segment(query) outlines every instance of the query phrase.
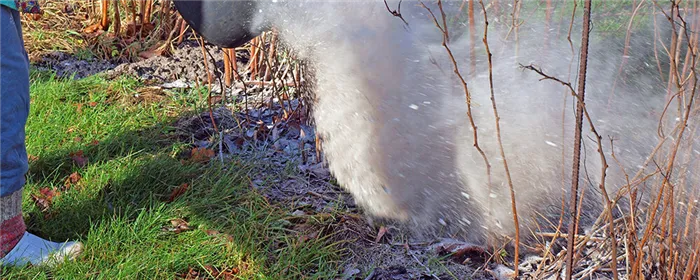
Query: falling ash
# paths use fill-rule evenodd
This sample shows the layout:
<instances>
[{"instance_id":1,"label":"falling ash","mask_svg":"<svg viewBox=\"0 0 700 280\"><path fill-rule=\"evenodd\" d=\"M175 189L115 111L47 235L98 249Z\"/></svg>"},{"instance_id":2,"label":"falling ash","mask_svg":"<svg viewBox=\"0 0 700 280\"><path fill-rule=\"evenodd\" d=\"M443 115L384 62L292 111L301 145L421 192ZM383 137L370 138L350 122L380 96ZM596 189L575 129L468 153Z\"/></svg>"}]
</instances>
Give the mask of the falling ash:
<instances>
[{"instance_id":1,"label":"falling ash","mask_svg":"<svg viewBox=\"0 0 700 280\"><path fill-rule=\"evenodd\" d=\"M339 184L348 190L369 215L402 221L421 232L446 230L475 242L483 242L489 235L512 236L514 230L509 190L498 147L488 81L488 67L482 41L483 15L477 12L476 69L471 69L469 35L465 20L451 24L449 46L455 54L461 74L467 80L479 142L492 166L489 181L484 161L473 145L472 128L467 117L466 96L453 71L452 64L442 44L442 36L429 14L417 1L402 1L401 13L408 25L388 12L384 1L260 1L260 11L279 32L285 44L313 65L315 80L314 116L318 132L322 136L324 154ZM578 42L574 38L573 49L566 39L568 21L557 29L545 31L545 24L532 17L521 29L517 43L505 23L490 19L489 42L493 55L494 88L499 112L503 144L512 175L522 232L535 231L536 222L545 227L556 225L560 215L562 194L568 199L575 104L567 89L552 81L541 81L539 74L519 68L519 64L540 66L547 73L575 84ZM612 99L611 90L622 55L624 38L607 38L594 31L592 35L586 96L588 109L601 136L608 161L607 182L608 193L613 194L626 183L622 169L612 161L609 139L614 139L615 154L628 173L636 172L659 141L657 133L658 119L665 105L665 84L659 78L655 63L648 62L654 37L653 28L634 37L627 69L637 69L628 83L618 83ZM601 165L594 136L585 124L583 141L582 190L585 194L582 220L583 226L591 226L602 210L599 188ZM452 17L463 1L443 1L447 15ZM684 187L697 186L698 170L685 168L689 179ZM440 12L434 1L424 1L441 23ZM399 1L386 1L390 9L396 9ZM691 119L690 128L698 121L697 112ZM581 33L575 23L572 38ZM699 146L697 138L689 144Z\"/></svg>"}]
</instances>

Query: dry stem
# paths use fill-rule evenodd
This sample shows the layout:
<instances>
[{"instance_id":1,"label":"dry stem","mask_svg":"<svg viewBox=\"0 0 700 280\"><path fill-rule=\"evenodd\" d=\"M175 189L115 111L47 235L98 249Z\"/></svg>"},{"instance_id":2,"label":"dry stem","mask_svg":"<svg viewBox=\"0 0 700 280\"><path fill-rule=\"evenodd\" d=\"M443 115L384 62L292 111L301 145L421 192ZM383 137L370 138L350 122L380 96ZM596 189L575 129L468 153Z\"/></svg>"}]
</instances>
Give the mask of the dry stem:
<instances>
[{"instance_id":1,"label":"dry stem","mask_svg":"<svg viewBox=\"0 0 700 280\"><path fill-rule=\"evenodd\" d=\"M584 1L584 10L582 34L582 39L580 55L579 82L578 92L576 95L578 99L576 114L576 126L574 144L574 149L572 173L571 200L570 201L570 213L572 220L569 226L569 234L575 234L578 222L577 209L578 205L577 201L579 178L579 173L581 144L582 124L584 107L586 74L587 68L588 42L590 28L591 0ZM574 240L573 235L571 235L567 243L567 268L566 279L570 280L573 274L574 254Z\"/></svg>"},{"instance_id":2,"label":"dry stem","mask_svg":"<svg viewBox=\"0 0 700 280\"><path fill-rule=\"evenodd\" d=\"M488 60L489 68L489 85L493 111L494 112L496 131L500 152L507 178L511 199L511 205L515 230L515 239L514 266L515 273L514 277L518 277L520 238L520 230L516 204L515 193L512 180L501 137L500 122L500 117L497 108L494 91L492 54L489 47L488 40L488 27L489 23L485 7L482 0L479 1L482 8L485 22L483 42L484 44Z\"/></svg>"}]
</instances>

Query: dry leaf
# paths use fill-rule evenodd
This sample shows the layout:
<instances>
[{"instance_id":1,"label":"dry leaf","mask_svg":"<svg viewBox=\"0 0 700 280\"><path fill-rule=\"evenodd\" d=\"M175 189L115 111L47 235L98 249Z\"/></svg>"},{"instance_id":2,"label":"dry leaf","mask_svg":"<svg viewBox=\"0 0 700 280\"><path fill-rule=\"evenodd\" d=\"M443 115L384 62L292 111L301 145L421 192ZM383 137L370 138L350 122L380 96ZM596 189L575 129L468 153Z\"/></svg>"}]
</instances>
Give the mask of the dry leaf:
<instances>
[{"instance_id":1,"label":"dry leaf","mask_svg":"<svg viewBox=\"0 0 700 280\"><path fill-rule=\"evenodd\" d=\"M30 19L34 21L37 21L41 19L42 17L43 11L39 12L41 13L27 13L23 14L23 15L26 21Z\"/></svg>"},{"instance_id":2,"label":"dry leaf","mask_svg":"<svg viewBox=\"0 0 700 280\"><path fill-rule=\"evenodd\" d=\"M99 141L95 140L93 140L89 145L93 146L97 146L99 143Z\"/></svg>"},{"instance_id":3,"label":"dry leaf","mask_svg":"<svg viewBox=\"0 0 700 280\"><path fill-rule=\"evenodd\" d=\"M485 249L477 245L465 242L454 241L445 243L437 247L437 251L438 255L450 255L450 258L457 263L464 264L468 262L479 263L484 263L488 258L488 254Z\"/></svg>"},{"instance_id":4,"label":"dry leaf","mask_svg":"<svg viewBox=\"0 0 700 280\"><path fill-rule=\"evenodd\" d=\"M93 102L89 102L88 105L91 107L95 107L99 104L97 102L91 101Z\"/></svg>"},{"instance_id":5,"label":"dry leaf","mask_svg":"<svg viewBox=\"0 0 700 280\"><path fill-rule=\"evenodd\" d=\"M317 178L323 179L325 178L329 178L331 174L330 173L329 169L325 167L323 163L316 163L318 164L308 165L300 165L299 167L300 171L304 172L308 172L308 173L313 175Z\"/></svg>"},{"instance_id":6,"label":"dry leaf","mask_svg":"<svg viewBox=\"0 0 700 280\"><path fill-rule=\"evenodd\" d=\"M163 231L167 231L175 233L179 233L190 230L189 223L183 219L179 218L174 219L170 220L171 226L169 227L167 226L162 228Z\"/></svg>"},{"instance_id":7,"label":"dry leaf","mask_svg":"<svg viewBox=\"0 0 700 280\"><path fill-rule=\"evenodd\" d=\"M50 206L50 202L46 199L32 194L31 197L32 199L40 210L42 211L40 212L47 212Z\"/></svg>"},{"instance_id":8,"label":"dry leaf","mask_svg":"<svg viewBox=\"0 0 700 280\"><path fill-rule=\"evenodd\" d=\"M214 95L216 96L211 96L211 103L213 104L217 104L222 102L223 101L223 97L220 95Z\"/></svg>"},{"instance_id":9,"label":"dry leaf","mask_svg":"<svg viewBox=\"0 0 700 280\"><path fill-rule=\"evenodd\" d=\"M82 150L79 150L79 151L72 153L69 154L71 158L77 166L81 168L85 166L87 163L87 158L85 158Z\"/></svg>"},{"instance_id":10,"label":"dry leaf","mask_svg":"<svg viewBox=\"0 0 700 280\"><path fill-rule=\"evenodd\" d=\"M68 189L73 185L77 184L81 179L83 177L76 172L75 172L71 174L64 180L64 186L63 190L67 190Z\"/></svg>"},{"instance_id":11,"label":"dry leaf","mask_svg":"<svg viewBox=\"0 0 700 280\"><path fill-rule=\"evenodd\" d=\"M170 220L171 225L179 227L188 227L189 225L189 224L186 220L179 218L174 219Z\"/></svg>"},{"instance_id":12,"label":"dry leaf","mask_svg":"<svg viewBox=\"0 0 700 280\"><path fill-rule=\"evenodd\" d=\"M214 267L210 265L205 265L204 267L207 273L214 277L214 278L218 278L219 274L219 270Z\"/></svg>"},{"instance_id":13,"label":"dry leaf","mask_svg":"<svg viewBox=\"0 0 700 280\"><path fill-rule=\"evenodd\" d=\"M225 234L225 236L224 236L229 242L233 243L234 241L233 237L229 234Z\"/></svg>"},{"instance_id":14,"label":"dry leaf","mask_svg":"<svg viewBox=\"0 0 700 280\"><path fill-rule=\"evenodd\" d=\"M42 212L46 213L49 209L54 198L61 193L51 188L44 187L39 190L39 195L31 194L31 198Z\"/></svg>"},{"instance_id":15,"label":"dry leaf","mask_svg":"<svg viewBox=\"0 0 700 280\"><path fill-rule=\"evenodd\" d=\"M199 272L190 267L187 274L184 277L185 280L191 280L200 279L199 274Z\"/></svg>"},{"instance_id":16,"label":"dry leaf","mask_svg":"<svg viewBox=\"0 0 700 280\"><path fill-rule=\"evenodd\" d=\"M493 269L486 269L487 272L492 275L495 279L500 280L508 280L515 279L515 271L512 269L501 264L499 264Z\"/></svg>"},{"instance_id":17,"label":"dry leaf","mask_svg":"<svg viewBox=\"0 0 700 280\"><path fill-rule=\"evenodd\" d=\"M257 128L254 130L253 139L255 141L265 141L270 130L269 130L264 122L260 121L259 120Z\"/></svg>"},{"instance_id":18,"label":"dry leaf","mask_svg":"<svg viewBox=\"0 0 700 280\"><path fill-rule=\"evenodd\" d=\"M188 183L183 183L178 187L173 190L169 197L168 202L172 202L180 196L184 194L188 189L189 185Z\"/></svg>"},{"instance_id":19,"label":"dry leaf","mask_svg":"<svg viewBox=\"0 0 700 280\"><path fill-rule=\"evenodd\" d=\"M230 269L233 274L237 274L241 271L237 268L234 268Z\"/></svg>"},{"instance_id":20,"label":"dry leaf","mask_svg":"<svg viewBox=\"0 0 700 280\"><path fill-rule=\"evenodd\" d=\"M98 30L102 30L102 27L100 23L96 23L96 24L91 25L83 29L83 32L87 34L89 34L97 32Z\"/></svg>"},{"instance_id":21,"label":"dry leaf","mask_svg":"<svg viewBox=\"0 0 700 280\"><path fill-rule=\"evenodd\" d=\"M39 158L40 157L36 156L28 154L28 161L31 162L38 160Z\"/></svg>"},{"instance_id":22,"label":"dry leaf","mask_svg":"<svg viewBox=\"0 0 700 280\"><path fill-rule=\"evenodd\" d=\"M143 51L138 54L140 58L148 59L152 57L158 56L162 55L163 51L161 50L155 49L151 49L153 50L149 50Z\"/></svg>"},{"instance_id":23,"label":"dry leaf","mask_svg":"<svg viewBox=\"0 0 700 280\"><path fill-rule=\"evenodd\" d=\"M182 274L177 275L186 280L190 280L211 279L210 277L215 277L212 279L222 279L226 280L233 279L238 279L240 278L233 276L237 274L241 271L237 268L227 269L221 271L210 265L205 265L205 272L201 272L191 267L189 268L187 274Z\"/></svg>"},{"instance_id":24,"label":"dry leaf","mask_svg":"<svg viewBox=\"0 0 700 280\"><path fill-rule=\"evenodd\" d=\"M61 193L54 190L55 189L45 187L40 189L40 193L48 202L52 202L53 198Z\"/></svg>"},{"instance_id":25,"label":"dry leaf","mask_svg":"<svg viewBox=\"0 0 700 280\"><path fill-rule=\"evenodd\" d=\"M191 152L191 161L195 162L204 163L208 162L211 158L215 156L215 152L213 150L205 148L194 148Z\"/></svg>"}]
</instances>

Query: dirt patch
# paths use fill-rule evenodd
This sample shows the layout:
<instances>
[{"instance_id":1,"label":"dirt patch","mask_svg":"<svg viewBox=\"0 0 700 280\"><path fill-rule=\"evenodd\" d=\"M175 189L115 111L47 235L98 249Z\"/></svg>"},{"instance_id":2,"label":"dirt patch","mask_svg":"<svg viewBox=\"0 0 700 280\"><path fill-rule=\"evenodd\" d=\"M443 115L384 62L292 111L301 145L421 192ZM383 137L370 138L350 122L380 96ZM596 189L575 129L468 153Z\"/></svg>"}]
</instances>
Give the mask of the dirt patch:
<instances>
[{"instance_id":1,"label":"dirt patch","mask_svg":"<svg viewBox=\"0 0 700 280\"><path fill-rule=\"evenodd\" d=\"M126 75L138 77L144 80L153 80L161 83L177 81L178 80L192 82L199 80L203 83L207 80L208 75L204 63L204 57L201 46L197 42L191 41L185 41L174 52L171 56L156 56L133 63L123 64L116 67L112 70L105 73L109 76ZM210 45L205 45L208 52L207 55L209 69L209 73L215 78L221 74L215 69L223 69L223 53L220 48ZM241 65L242 69L246 65Z\"/></svg>"},{"instance_id":2,"label":"dirt patch","mask_svg":"<svg viewBox=\"0 0 700 280\"><path fill-rule=\"evenodd\" d=\"M34 64L38 69L54 71L58 77L62 77L79 79L106 71L117 66L113 63L108 61L95 59L85 59L77 57L73 55L61 52L53 52L36 59L38 60Z\"/></svg>"},{"instance_id":3,"label":"dirt patch","mask_svg":"<svg viewBox=\"0 0 700 280\"><path fill-rule=\"evenodd\" d=\"M63 52L54 52L37 59L34 65L41 69L53 70L59 77L73 77L78 79L97 74L102 74L109 78L125 75L141 79L155 85L170 84L165 87L192 87L198 80L203 86L208 78L207 70L204 64L204 57L200 44L195 41L185 41L176 48L171 56L155 56L132 63L118 63L96 59L87 59ZM221 49L212 45L206 44L209 73L215 79L212 84L213 92L220 92L218 77L222 76L224 55ZM239 69L244 69L248 60L247 53L238 51L237 58Z\"/></svg>"}]
</instances>

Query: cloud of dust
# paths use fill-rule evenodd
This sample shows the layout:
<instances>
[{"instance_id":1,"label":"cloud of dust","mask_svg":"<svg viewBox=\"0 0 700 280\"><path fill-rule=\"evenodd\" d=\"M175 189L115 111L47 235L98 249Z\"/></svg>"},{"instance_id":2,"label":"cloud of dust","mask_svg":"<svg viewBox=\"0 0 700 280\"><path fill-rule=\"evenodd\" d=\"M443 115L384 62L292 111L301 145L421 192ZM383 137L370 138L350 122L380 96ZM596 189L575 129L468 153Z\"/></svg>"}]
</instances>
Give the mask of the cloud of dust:
<instances>
[{"instance_id":1,"label":"cloud of dust","mask_svg":"<svg viewBox=\"0 0 700 280\"><path fill-rule=\"evenodd\" d=\"M481 242L489 235L512 235L514 230L508 186L497 140L488 80L488 66L482 41L484 21L479 2L475 3L476 30L475 39L476 61L470 60L470 36L465 16L462 22L450 25L450 47L469 88L479 144L491 165L490 186L484 160L474 147L473 131L467 116L466 96L453 70L452 63L442 43L442 36L426 9L419 7L417 1L408 0L401 3L401 12L409 27L388 12L383 1L266 1L259 4L260 12L279 32L284 42L312 64L315 72L315 122L323 140L323 149L330 168L340 184L354 196L358 204L373 216L401 220L422 231L448 230L472 241ZM518 66L535 64L548 74L576 84L580 40L579 15L572 31L573 51L566 38L570 16L555 20L560 27L546 30L544 20L530 17L518 32L517 42L507 23L490 18L489 42L493 57L494 90L500 117L502 139L515 190L519 217L525 234L535 230L534 219L558 222L563 195L569 200L575 104L567 91L560 83L540 80L541 76ZM657 133L658 119L665 106L666 84L660 80L652 52L653 30L633 38L624 82L618 81L613 96L612 91L622 54L624 37L608 38L595 31L595 21L590 47L586 97L588 109L601 136L608 162L607 187L611 195L626 184L624 173L610 155L610 138L614 139L615 154L630 176L637 172L660 139ZM599 185L601 165L595 140L587 124L584 128L581 192L585 193L582 223L589 226L598 216L602 208ZM452 18L463 1L443 1L446 14ZM434 1L424 1L442 23L440 12ZM666 134L670 134L676 115L669 111ZM688 167L685 171L697 182L698 172ZM391 10L396 9L399 0L386 1ZM654 171L654 163L645 168ZM689 179L687 190L694 184Z\"/></svg>"}]
</instances>

